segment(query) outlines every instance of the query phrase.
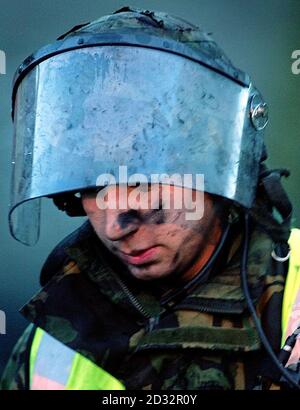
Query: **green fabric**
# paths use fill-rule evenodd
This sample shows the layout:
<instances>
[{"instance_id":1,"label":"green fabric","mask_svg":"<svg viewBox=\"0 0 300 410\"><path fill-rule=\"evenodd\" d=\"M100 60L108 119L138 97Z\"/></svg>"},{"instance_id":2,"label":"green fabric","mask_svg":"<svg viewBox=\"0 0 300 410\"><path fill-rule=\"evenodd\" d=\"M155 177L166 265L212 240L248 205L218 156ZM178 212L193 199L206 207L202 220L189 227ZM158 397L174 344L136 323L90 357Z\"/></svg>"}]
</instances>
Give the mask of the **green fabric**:
<instances>
[{"instance_id":1,"label":"green fabric","mask_svg":"<svg viewBox=\"0 0 300 410\"><path fill-rule=\"evenodd\" d=\"M28 350L30 341L31 334L33 330L33 324L29 324L15 345L2 375L0 382L0 390L24 390L26 387L26 372L28 356L27 355Z\"/></svg>"}]
</instances>

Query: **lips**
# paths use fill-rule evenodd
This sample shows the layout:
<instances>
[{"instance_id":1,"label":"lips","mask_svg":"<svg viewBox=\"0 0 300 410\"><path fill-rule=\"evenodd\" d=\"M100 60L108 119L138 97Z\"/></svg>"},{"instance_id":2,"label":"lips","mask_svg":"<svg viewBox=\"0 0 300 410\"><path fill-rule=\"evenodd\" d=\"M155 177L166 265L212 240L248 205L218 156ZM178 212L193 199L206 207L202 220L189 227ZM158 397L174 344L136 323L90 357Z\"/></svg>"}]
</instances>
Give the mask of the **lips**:
<instances>
[{"instance_id":1,"label":"lips","mask_svg":"<svg viewBox=\"0 0 300 410\"><path fill-rule=\"evenodd\" d=\"M129 253L120 252L121 254L122 259L126 261L127 263L135 265L139 265L151 262L154 258L156 255L158 251L158 246L154 246L149 248L140 250L134 250Z\"/></svg>"}]
</instances>

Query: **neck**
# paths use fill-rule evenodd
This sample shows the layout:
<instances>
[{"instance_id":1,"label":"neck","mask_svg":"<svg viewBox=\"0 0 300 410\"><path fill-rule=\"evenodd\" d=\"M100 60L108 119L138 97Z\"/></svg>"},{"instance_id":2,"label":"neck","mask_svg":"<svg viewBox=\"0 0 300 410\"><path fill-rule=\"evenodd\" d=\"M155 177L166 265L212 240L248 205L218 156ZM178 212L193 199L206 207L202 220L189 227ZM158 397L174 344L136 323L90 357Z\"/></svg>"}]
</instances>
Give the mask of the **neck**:
<instances>
[{"instance_id":1,"label":"neck","mask_svg":"<svg viewBox=\"0 0 300 410\"><path fill-rule=\"evenodd\" d=\"M209 238L214 240L209 240L200 254L197 258L187 270L181 275L180 280L182 282L188 282L196 276L202 269L207 263L213 254L220 240L222 235L222 230L218 224L214 229Z\"/></svg>"}]
</instances>

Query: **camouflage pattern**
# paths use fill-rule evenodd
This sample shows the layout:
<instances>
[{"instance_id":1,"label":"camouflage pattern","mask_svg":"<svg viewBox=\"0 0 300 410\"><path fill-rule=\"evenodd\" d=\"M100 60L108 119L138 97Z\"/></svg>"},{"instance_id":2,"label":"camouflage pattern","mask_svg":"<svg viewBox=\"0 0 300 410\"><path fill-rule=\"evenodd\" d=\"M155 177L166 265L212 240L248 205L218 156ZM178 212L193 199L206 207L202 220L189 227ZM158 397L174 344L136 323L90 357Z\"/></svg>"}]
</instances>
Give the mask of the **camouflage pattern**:
<instances>
[{"instance_id":1,"label":"camouflage pattern","mask_svg":"<svg viewBox=\"0 0 300 410\"><path fill-rule=\"evenodd\" d=\"M141 282L129 276L124 266L108 254L88 222L60 244L49 258L42 272L42 280L45 284L40 292L23 307L21 312L29 320L68 346L87 357L123 382L127 389L161 389L165 390L180 389L253 389L262 387L264 367L270 368L256 330L247 310L240 282L240 260L241 228L236 226L230 247L222 266L210 275L206 282L197 286L193 291L172 307L163 308L160 304L161 289L158 283ZM272 242L268 236L257 228L252 232L250 244L248 265L250 289L266 333L277 351L280 345L281 304L285 278L272 272L271 252ZM30 345L27 331L16 347L3 378L2 389L24 389L25 356L24 352Z\"/></svg>"},{"instance_id":2,"label":"camouflage pattern","mask_svg":"<svg viewBox=\"0 0 300 410\"><path fill-rule=\"evenodd\" d=\"M142 40L143 34L153 35L162 38L174 40L187 46L204 57L207 64L243 82L249 82L248 76L243 72L234 66L224 52L214 40L211 34L202 28L187 21L179 17L172 16L165 12L144 10L139 8L127 7L123 7L112 14L103 16L96 20L86 24L76 26L58 39L62 39L85 34L112 33L128 33L135 34L138 41Z\"/></svg>"},{"instance_id":3,"label":"camouflage pattern","mask_svg":"<svg viewBox=\"0 0 300 410\"><path fill-rule=\"evenodd\" d=\"M3 373L0 385L0 390L24 390L28 385L28 380L25 379L28 377L28 367L29 351L28 347L32 339L32 334L34 327L31 323L26 329L16 344L12 353L9 361Z\"/></svg>"}]
</instances>

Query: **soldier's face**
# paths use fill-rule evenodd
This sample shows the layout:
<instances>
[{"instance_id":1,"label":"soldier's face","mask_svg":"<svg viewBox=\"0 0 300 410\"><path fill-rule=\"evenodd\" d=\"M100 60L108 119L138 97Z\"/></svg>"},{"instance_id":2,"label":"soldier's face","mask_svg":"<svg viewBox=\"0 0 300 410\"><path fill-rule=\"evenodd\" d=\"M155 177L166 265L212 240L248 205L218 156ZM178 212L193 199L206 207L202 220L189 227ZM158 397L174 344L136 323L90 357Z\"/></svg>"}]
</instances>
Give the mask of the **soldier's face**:
<instances>
[{"instance_id":1,"label":"soldier's face","mask_svg":"<svg viewBox=\"0 0 300 410\"><path fill-rule=\"evenodd\" d=\"M140 186L140 194L136 196L136 188L124 187L109 187L97 194L93 192L82 194L82 202L86 213L97 235L107 248L127 266L130 273L137 278L147 280L162 278L174 273L188 279L194 275L207 262L221 236L220 207L215 204L210 195L180 187L168 186L168 190L162 194L162 186L157 184L150 186ZM168 191L170 200L167 204L163 202ZM181 209L176 209L180 203L180 198L183 198ZM192 206L197 215L193 215ZM132 194L135 188L134 197Z\"/></svg>"}]
</instances>

